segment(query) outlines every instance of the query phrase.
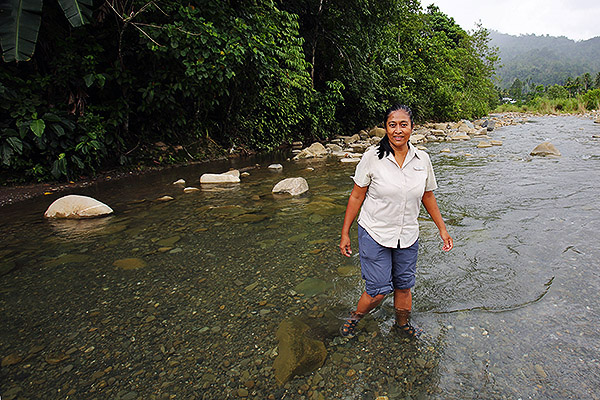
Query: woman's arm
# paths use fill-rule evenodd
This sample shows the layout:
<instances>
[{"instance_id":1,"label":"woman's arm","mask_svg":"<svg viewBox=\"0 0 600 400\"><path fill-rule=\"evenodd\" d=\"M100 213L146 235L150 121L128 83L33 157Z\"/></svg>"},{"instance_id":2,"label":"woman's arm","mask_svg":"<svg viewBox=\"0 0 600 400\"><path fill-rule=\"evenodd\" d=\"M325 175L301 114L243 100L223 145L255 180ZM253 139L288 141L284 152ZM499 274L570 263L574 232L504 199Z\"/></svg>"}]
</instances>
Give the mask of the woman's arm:
<instances>
[{"instance_id":1,"label":"woman's arm","mask_svg":"<svg viewBox=\"0 0 600 400\"><path fill-rule=\"evenodd\" d=\"M453 248L453 241L447 230L439 209L436 199L434 195L433 191L426 191L422 198L422 202L425 208L431 217L438 228L442 239L444 243L443 250L448 251Z\"/></svg>"},{"instance_id":2,"label":"woman's arm","mask_svg":"<svg viewBox=\"0 0 600 400\"><path fill-rule=\"evenodd\" d=\"M355 184L349 198L346 210L341 234L340 249L342 254L348 257L350 257L352 253L349 234L350 228L358 213L365 198L368 187L369 186L361 187Z\"/></svg>"}]
</instances>

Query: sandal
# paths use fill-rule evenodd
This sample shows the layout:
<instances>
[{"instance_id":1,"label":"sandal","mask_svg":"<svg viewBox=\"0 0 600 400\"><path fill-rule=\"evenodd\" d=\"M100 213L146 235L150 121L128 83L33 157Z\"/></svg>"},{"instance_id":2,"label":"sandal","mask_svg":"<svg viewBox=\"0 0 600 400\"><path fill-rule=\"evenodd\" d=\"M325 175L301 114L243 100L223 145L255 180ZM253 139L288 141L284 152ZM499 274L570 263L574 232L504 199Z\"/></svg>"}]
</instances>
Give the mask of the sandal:
<instances>
[{"instance_id":1,"label":"sandal","mask_svg":"<svg viewBox=\"0 0 600 400\"><path fill-rule=\"evenodd\" d=\"M349 317L345 319L344 324L340 328L340 332L341 336L349 338L353 337L356 333L356 329L359 322L363 315L359 314L355 312L351 312Z\"/></svg>"},{"instance_id":2,"label":"sandal","mask_svg":"<svg viewBox=\"0 0 600 400\"><path fill-rule=\"evenodd\" d=\"M407 323L407 324L401 326L397 324L394 324L393 327L396 333L405 338L411 338L409 339L417 338L423 331L423 330L410 324L411 323Z\"/></svg>"}]
</instances>

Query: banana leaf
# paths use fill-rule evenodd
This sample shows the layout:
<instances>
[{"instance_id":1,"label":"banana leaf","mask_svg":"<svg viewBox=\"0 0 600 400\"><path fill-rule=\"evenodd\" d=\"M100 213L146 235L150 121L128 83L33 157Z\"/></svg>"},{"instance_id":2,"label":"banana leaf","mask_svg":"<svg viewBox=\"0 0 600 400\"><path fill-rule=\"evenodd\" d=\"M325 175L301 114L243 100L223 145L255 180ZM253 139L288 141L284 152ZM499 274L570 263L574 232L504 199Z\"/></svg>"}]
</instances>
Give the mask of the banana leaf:
<instances>
[{"instance_id":1,"label":"banana leaf","mask_svg":"<svg viewBox=\"0 0 600 400\"><path fill-rule=\"evenodd\" d=\"M35 51L41 19L43 0L0 0L0 44L3 50L3 58L5 62L20 61L28 61ZM64 13L73 27L78 27L88 22L92 15L93 0L58 0Z\"/></svg>"},{"instance_id":2,"label":"banana leaf","mask_svg":"<svg viewBox=\"0 0 600 400\"><path fill-rule=\"evenodd\" d=\"M93 0L59 0L59 3L65 15L68 19L70 23L73 27L81 26L91 20L92 12Z\"/></svg>"},{"instance_id":3,"label":"banana leaf","mask_svg":"<svg viewBox=\"0 0 600 400\"><path fill-rule=\"evenodd\" d=\"M0 41L3 51L3 58L5 62L18 61L26 61L30 59L34 52L41 20L42 0L0 0Z\"/></svg>"}]
</instances>

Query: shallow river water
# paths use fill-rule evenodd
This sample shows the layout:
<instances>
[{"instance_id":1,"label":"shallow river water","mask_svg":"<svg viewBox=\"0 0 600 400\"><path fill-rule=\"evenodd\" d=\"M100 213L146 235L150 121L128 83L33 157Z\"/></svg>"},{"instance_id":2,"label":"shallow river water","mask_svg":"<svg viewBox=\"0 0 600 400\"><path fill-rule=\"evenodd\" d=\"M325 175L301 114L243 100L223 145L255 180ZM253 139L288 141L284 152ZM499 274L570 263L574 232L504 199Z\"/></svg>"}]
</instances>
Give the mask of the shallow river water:
<instances>
[{"instance_id":1,"label":"shallow river water","mask_svg":"<svg viewBox=\"0 0 600 400\"><path fill-rule=\"evenodd\" d=\"M359 336L349 340L338 337L339 317L354 306L362 290L358 257L341 257L337 245L354 166L331 159L290 162L281 157L232 161L175 169L93 186L77 192L105 202L116 211L110 218L80 221L45 221L42 212L60 195L51 195L0 208L2 246L0 250L0 397L6 399L375 399L381 395L393 399L598 399L600 383L600 257L598 228L600 224L600 138L600 125L579 117L536 117L526 123L497 129L490 135L504 143L492 148L476 148L477 141L427 144L440 188L435 192L456 248L444 254L435 226L423 211L421 218L421 246L412 320L425 331L417 341L402 340L389 331L394 318L390 299L362 322ZM277 354L276 328L288 317L297 317L311 326L312 336L324 342L328 357L321 369L278 386L273 375L273 362ZM200 174L257 165L239 185L207 188L187 195L171 183L180 178L197 187ZM310 185L310 194L296 198L273 196L270 189L282 178L304 176ZM528 155L537 144L548 139L563 153L561 158L535 158ZM146 265L137 269L115 268L114 261L128 258L142 259ZM277 173L266 168L271 162L282 162L284 169ZM176 200L162 204L154 200L166 194ZM356 224L351 234L356 251Z\"/></svg>"}]
</instances>

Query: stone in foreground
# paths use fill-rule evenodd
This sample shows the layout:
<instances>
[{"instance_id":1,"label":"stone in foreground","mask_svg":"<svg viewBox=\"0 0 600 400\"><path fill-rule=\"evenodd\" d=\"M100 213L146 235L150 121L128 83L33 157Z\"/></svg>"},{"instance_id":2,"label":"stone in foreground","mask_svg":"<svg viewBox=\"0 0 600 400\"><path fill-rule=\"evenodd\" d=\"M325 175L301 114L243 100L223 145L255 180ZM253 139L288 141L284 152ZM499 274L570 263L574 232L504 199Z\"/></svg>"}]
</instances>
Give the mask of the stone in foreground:
<instances>
[{"instance_id":1,"label":"stone in foreground","mask_svg":"<svg viewBox=\"0 0 600 400\"><path fill-rule=\"evenodd\" d=\"M201 175L200 182L201 184L224 183L240 183L240 173L237 169L220 174L213 174L209 173Z\"/></svg>"},{"instance_id":2,"label":"stone in foreground","mask_svg":"<svg viewBox=\"0 0 600 400\"><path fill-rule=\"evenodd\" d=\"M276 335L278 341L279 353L273 364L274 374L277 381L280 386L284 385L287 381L296 376L304 375L321 367L325 360L327 353L324 343L315 339L309 338L305 333L311 328L301 321L295 318L291 318L281 322L277 330Z\"/></svg>"},{"instance_id":3,"label":"stone in foreground","mask_svg":"<svg viewBox=\"0 0 600 400\"><path fill-rule=\"evenodd\" d=\"M561 156L561 154L557 148L550 142L543 142L534 148L532 152L529 154L532 156Z\"/></svg>"},{"instance_id":4,"label":"stone in foreground","mask_svg":"<svg viewBox=\"0 0 600 400\"><path fill-rule=\"evenodd\" d=\"M43 215L48 218L59 218L74 219L91 218L108 215L113 213L113 210L105 204L91 197L78 195L68 195L58 199L52 203Z\"/></svg>"},{"instance_id":5,"label":"stone in foreground","mask_svg":"<svg viewBox=\"0 0 600 400\"><path fill-rule=\"evenodd\" d=\"M307 182L304 178L300 177L296 177L294 178L288 178L283 180L279 182L273 187L272 192L275 193L286 193L295 196L302 194L309 190L309 187Z\"/></svg>"}]
</instances>

